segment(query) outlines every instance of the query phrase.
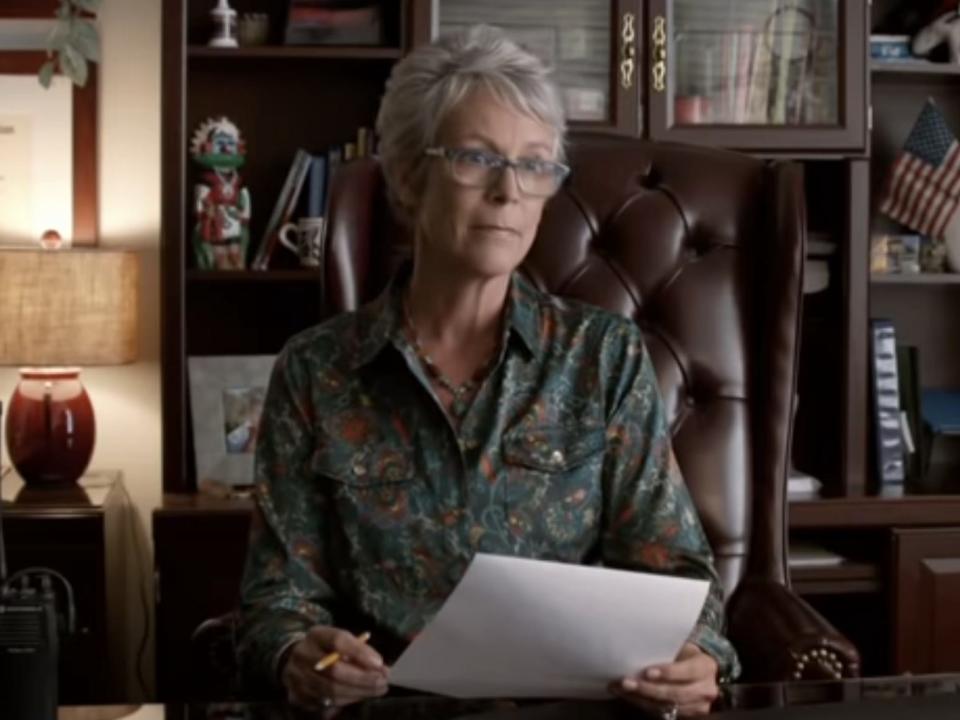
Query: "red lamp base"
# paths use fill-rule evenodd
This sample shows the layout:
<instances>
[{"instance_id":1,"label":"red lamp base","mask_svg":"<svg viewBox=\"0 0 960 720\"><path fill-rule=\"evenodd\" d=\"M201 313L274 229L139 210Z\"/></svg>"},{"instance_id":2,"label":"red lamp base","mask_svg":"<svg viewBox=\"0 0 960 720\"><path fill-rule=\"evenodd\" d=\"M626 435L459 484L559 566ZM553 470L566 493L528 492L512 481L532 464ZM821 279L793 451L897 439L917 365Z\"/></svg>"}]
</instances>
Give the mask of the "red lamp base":
<instances>
[{"instance_id":1,"label":"red lamp base","mask_svg":"<svg viewBox=\"0 0 960 720\"><path fill-rule=\"evenodd\" d=\"M59 368L49 369L25 368L20 370L20 381L12 396L6 423L6 437L11 463L28 486L57 486L76 482L87 468L93 449L95 437L95 422L92 404L79 378L80 370L76 368Z\"/></svg>"}]
</instances>

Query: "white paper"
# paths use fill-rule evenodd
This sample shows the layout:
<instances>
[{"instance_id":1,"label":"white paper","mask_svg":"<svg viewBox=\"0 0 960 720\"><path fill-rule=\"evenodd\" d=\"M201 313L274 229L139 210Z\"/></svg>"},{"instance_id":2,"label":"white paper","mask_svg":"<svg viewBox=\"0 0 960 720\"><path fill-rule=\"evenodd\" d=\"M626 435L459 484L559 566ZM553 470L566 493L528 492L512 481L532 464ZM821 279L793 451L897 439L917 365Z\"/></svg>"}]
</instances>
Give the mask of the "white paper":
<instances>
[{"instance_id":1,"label":"white paper","mask_svg":"<svg viewBox=\"0 0 960 720\"><path fill-rule=\"evenodd\" d=\"M438 614L391 668L390 684L463 698L508 697L607 698L609 683L654 664L672 661L692 631L707 596L707 581L493 555L478 554Z\"/></svg>"}]
</instances>

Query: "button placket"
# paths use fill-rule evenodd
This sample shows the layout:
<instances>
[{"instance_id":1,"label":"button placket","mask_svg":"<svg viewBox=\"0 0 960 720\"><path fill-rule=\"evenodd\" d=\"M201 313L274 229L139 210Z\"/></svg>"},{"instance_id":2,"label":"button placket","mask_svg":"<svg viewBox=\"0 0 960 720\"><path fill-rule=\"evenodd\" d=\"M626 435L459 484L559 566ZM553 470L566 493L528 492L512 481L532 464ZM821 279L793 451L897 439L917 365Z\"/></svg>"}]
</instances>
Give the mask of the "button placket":
<instances>
[{"instance_id":1,"label":"button placket","mask_svg":"<svg viewBox=\"0 0 960 720\"><path fill-rule=\"evenodd\" d=\"M351 467L353 475L358 478L364 478L367 474L366 458L362 453L358 453L353 456L351 463Z\"/></svg>"}]
</instances>

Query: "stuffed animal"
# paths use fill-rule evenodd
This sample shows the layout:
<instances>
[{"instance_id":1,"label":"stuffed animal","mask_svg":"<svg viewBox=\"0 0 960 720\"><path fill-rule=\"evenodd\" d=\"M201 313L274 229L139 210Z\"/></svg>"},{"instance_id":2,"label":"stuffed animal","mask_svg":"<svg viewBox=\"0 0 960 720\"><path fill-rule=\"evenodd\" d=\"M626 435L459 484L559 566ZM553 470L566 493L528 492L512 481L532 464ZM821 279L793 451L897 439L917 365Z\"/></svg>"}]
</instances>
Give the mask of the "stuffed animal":
<instances>
[{"instance_id":1,"label":"stuffed animal","mask_svg":"<svg viewBox=\"0 0 960 720\"><path fill-rule=\"evenodd\" d=\"M960 4L955 0L941 2L934 16L934 20L920 30L914 37L912 41L912 52L918 56L927 56L936 48L945 42L948 46L950 62L956 64L960 64Z\"/></svg>"}]
</instances>

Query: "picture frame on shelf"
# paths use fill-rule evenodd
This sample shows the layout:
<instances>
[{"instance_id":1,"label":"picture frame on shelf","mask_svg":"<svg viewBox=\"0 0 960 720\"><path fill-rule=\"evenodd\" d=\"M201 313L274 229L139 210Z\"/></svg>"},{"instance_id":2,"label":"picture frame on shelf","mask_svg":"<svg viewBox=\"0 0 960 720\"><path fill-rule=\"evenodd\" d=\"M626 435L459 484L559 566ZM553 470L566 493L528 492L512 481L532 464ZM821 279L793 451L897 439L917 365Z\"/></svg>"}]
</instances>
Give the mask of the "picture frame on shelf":
<instances>
[{"instance_id":1,"label":"picture frame on shelf","mask_svg":"<svg viewBox=\"0 0 960 720\"><path fill-rule=\"evenodd\" d=\"M379 46L384 44L383 20L381 3L370 0L288 0L284 44L290 46L313 46L334 45Z\"/></svg>"},{"instance_id":2,"label":"picture frame on shelf","mask_svg":"<svg viewBox=\"0 0 960 720\"><path fill-rule=\"evenodd\" d=\"M194 448L198 486L213 484L241 487L253 484L254 451L261 412L275 355L245 355L241 356L192 356L188 358L188 371Z\"/></svg>"}]
</instances>

